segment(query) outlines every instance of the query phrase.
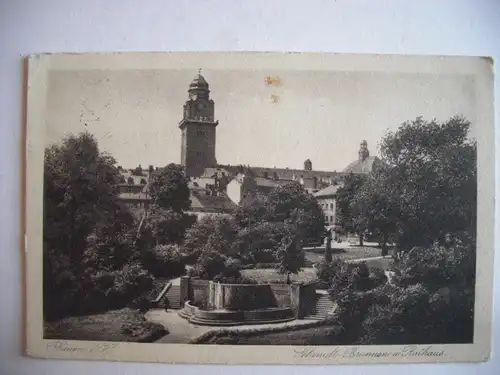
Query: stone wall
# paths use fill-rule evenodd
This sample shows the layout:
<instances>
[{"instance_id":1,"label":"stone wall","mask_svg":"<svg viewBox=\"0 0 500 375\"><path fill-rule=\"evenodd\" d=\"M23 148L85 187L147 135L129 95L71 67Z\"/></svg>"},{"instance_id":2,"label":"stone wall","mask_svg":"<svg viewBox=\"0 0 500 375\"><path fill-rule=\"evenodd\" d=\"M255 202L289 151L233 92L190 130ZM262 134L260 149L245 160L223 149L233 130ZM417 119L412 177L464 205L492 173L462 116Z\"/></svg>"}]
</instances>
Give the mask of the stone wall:
<instances>
[{"instance_id":1,"label":"stone wall","mask_svg":"<svg viewBox=\"0 0 500 375\"><path fill-rule=\"evenodd\" d=\"M273 293L277 303L277 306L282 307L286 307L291 305L291 286L286 284L271 284L270 287Z\"/></svg>"},{"instance_id":2,"label":"stone wall","mask_svg":"<svg viewBox=\"0 0 500 375\"><path fill-rule=\"evenodd\" d=\"M298 315L302 317L306 316L313 310L316 305L316 283L308 283L306 284L302 284L300 288L300 299L299 310Z\"/></svg>"},{"instance_id":3,"label":"stone wall","mask_svg":"<svg viewBox=\"0 0 500 375\"><path fill-rule=\"evenodd\" d=\"M192 301L195 305L199 306L208 307L209 303L209 291L208 287L210 282L206 280L195 279L191 279L189 284L190 286L189 297L188 299Z\"/></svg>"},{"instance_id":4,"label":"stone wall","mask_svg":"<svg viewBox=\"0 0 500 375\"><path fill-rule=\"evenodd\" d=\"M292 308L296 317L301 318L307 315L314 307L316 303L316 283L295 283L291 285L283 284L223 284L210 281L186 277L181 277L181 299L182 303L189 301L194 305L204 309L224 309L236 311L248 311L261 309Z\"/></svg>"},{"instance_id":5,"label":"stone wall","mask_svg":"<svg viewBox=\"0 0 500 375\"><path fill-rule=\"evenodd\" d=\"M222 295L222 304L218 303L214 304L216 308L222 308L230 310L253 310L269 308L279 306L270 285L262 284L220 284L220 287Z\"/></svg>"}]
</instances>

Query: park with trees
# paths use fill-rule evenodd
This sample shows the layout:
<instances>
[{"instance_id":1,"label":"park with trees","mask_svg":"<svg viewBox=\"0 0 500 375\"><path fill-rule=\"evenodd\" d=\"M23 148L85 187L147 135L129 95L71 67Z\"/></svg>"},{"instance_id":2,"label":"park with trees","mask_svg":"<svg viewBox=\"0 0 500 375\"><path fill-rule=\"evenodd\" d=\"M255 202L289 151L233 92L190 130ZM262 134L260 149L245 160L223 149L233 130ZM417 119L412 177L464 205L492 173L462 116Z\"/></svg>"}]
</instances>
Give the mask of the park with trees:
<instances>
[{"instance_id":1,"label":"park with trees","mask_svg":"<svg viewBox=\"0 0 500 375\"><path fill-rule=\"evenodd\" d=\"M255 189L250 192L232 214L208 216L198 219L189 213L190 206L188 182L180 165L170 164L156 171L149 185L151 204L142 216L136 217L118 197L120 175L113 157L99 150L96 139L88 133L72 135L46 149L44 181L44 313L46 322L55 324L71 317L85 317L111 312L120 333L113 339L142 340L149 335L150 340L168 333L166 328L146 321L140 313L146 311L162 283L187 273L192 277L236 284L270 282L254 275L274 274L273 282L289 283L300 280L301 271L312 268L316 281L326 289L338 306L334 317L324 328L235 338L234 343L315 344L390 344L472 342L473 332L476 235L476 144L469 137L470 122L460 116L441 123L420 118L403 124L394 132L387 134L380 142L380 159L369 176L347 175L337 197L337 215L343 228L363 239L368 231L380 244L380 255L392 255L389 270L393 275L389 281L384 271L362 263L349 263L336 256L326 256L313 266L307 263L304 244L323 237L325 228L322 211L315 198L294 182L281 185L266 196ZM128 318L117 319L117 311Z\"/></svg>"}]
</instances>

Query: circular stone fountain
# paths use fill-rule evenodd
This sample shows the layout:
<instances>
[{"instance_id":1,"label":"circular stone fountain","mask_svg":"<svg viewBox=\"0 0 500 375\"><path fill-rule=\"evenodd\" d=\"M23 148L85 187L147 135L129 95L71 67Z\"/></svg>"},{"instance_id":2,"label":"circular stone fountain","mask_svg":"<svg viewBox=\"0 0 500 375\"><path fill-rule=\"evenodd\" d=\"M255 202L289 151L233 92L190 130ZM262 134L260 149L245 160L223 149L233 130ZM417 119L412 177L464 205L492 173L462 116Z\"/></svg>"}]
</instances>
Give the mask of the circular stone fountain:
<instances>
[{"instance_id":1,"label":"circular stone fountain","mask_svg":"<svg viewBox=\"0 0 500 375\"><path fill-rule=\"evenodd\" d=\"M295 310L290 306L279 306L270 284L220 284L211 282L208 287L209 291L208 303L202 304L190 301L185 302L184 307L179 314L182 317L195 324L211 326L227 326L277 323L290 321L295 319Z\"/></svg>"}]
</instances>

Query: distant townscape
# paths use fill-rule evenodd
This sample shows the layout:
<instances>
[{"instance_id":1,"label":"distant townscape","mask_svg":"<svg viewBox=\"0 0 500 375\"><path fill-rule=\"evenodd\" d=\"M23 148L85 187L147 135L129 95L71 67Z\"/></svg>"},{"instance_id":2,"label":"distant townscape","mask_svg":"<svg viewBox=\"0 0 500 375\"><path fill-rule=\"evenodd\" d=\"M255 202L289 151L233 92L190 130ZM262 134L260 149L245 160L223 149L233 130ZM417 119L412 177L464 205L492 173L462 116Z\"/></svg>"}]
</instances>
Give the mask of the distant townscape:
<instances>
[{"instance_id":1,"label":"distant townscape","mask_svg":"<svg viewBox=\"0 0 500 375\"><path fill-rule=\"evenodd\" d=\"M316 197L325 214L325 223L329 226L335 226L335 193L347 174L369 174L378 160L377 156L371 156L366 141L362 141L358 153L358 158L354 160L341 171L322 171L314 170L312 161L308 159L304 161L303 169L282 168L259 166L225 165L216 164L216 132L219 122L214 119L215 103L210 97L209 85L202 75L198 73L189 86L189 97L185 104L179 127L182 133L181 154L181 163L189 180L191 206L189 212L199 217L209 214L230 214L254 186L263 194L267 194L278 186L295 181L300 183L304 190ZM151 165L145 168L140 165L129 169L118 166L121 175L120 198L136 211L144 212L151 200L148 190L148 184L151 178L159 168Z\"/></svg>"},{"instance_id":2,"label":"distant townscape","mask_svg":"<svg viewBox=\"0 0 500 375\"><path fill-rule=\"evenodd\" d=\"M467 343L473 342L477 206L476 145L469 132L471 124L464 117L454 116L443 122L417 117L401 124L381 139L377 157L370 153L367 142L361 139L359 149L352 149L353 159L342 171L317 171L307 154L302 169L219 164L216 159L216 131L219 127L207 82L200 72L190 84L178 127L181 133L180 162L166 161L165 165L121 167L114 156L100 150L96 137L89 132L73 134L46 148L44 166L44 337L54 339L234 345L373 345Z\"/></svg>"}]
</instances>

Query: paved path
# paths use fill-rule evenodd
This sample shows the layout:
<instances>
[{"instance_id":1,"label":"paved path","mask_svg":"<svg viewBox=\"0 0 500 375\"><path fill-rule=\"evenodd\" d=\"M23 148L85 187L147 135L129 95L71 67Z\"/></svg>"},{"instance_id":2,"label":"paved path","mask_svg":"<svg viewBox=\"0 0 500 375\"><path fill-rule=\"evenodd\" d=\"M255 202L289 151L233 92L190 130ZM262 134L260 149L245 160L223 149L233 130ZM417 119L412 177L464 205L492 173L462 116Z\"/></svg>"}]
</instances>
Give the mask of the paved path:
<instances>
[{"instance_id":1,"label":"paved path","mask_svg":"<svg viewBox=\"0 0 500 375\"><path fill-rule=\"evenodd\" d=\"M178 310L171 310L167 312L159 309L155 309L146 313L146 319L149 321L160 324L169 330L170 333L157 341L155 343L186 343L195 338L209 331L228 330L251 330L275 327L281 327L302 325L306 325L315 321L305 319L301 320L297 320L281 323L267 324L244 325L225 327L219 327L201 326L193 324L178 316Z\"/></svg>"},{"instance_id":2,"label":"paved path","mask_svg":"<svg viewBox=\"0 0 500 375\"><path fill-rule=\"evenodd\" d=\"M177 315L179 310L174 310L166 311L158 309L154 309L146 313L145 316L148 321L163 325L170 333L155 342L157 343L185 343L213 329L213 327L198 326L190 323L186 320Z\"/></svg>"}]
</instances>

